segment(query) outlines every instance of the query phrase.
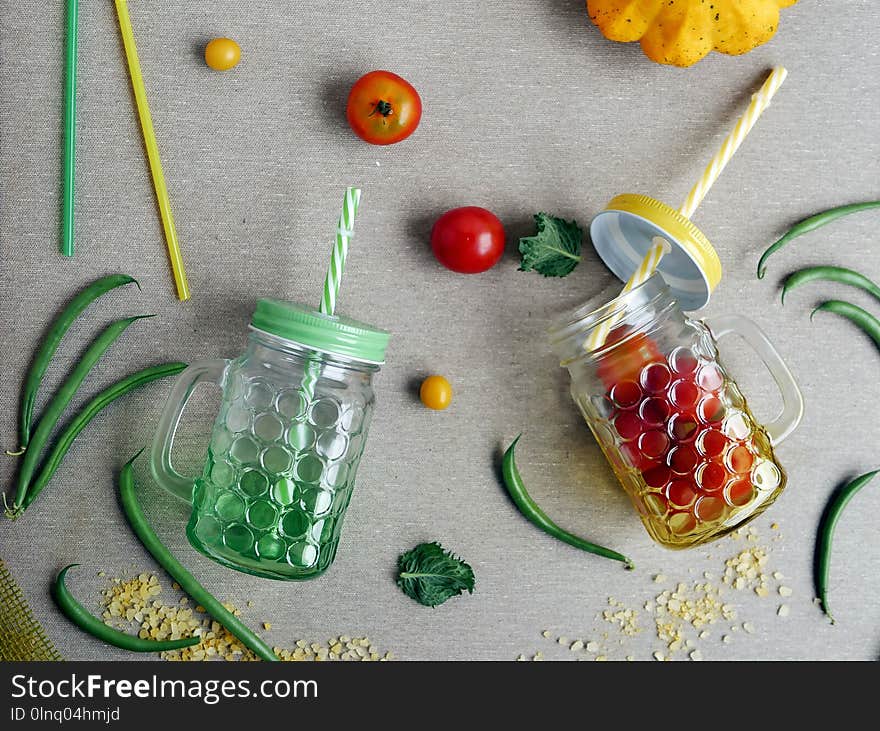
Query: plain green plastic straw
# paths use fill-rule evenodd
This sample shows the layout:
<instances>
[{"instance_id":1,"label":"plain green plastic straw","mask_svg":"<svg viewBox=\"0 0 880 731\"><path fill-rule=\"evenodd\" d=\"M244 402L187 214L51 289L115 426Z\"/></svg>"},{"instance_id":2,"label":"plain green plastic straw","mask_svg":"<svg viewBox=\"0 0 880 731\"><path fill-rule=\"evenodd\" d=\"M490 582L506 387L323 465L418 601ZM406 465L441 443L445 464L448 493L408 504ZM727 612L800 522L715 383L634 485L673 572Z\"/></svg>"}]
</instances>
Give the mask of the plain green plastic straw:
<instances>
[{"instance_id":1,"label":"plain green plastic straw","mask_svg":"<svg viewBox=\"0 0 880 731\"><path fill-rule=\"evenodd\" d=\"M64 152L62 194L62 229L61 252L64 256L72 257L74 253L74 181L75 159L76 125L77 38L78 16L78 0L67 0L67 19L64 122Z\"/></svg>"}]
</instances>

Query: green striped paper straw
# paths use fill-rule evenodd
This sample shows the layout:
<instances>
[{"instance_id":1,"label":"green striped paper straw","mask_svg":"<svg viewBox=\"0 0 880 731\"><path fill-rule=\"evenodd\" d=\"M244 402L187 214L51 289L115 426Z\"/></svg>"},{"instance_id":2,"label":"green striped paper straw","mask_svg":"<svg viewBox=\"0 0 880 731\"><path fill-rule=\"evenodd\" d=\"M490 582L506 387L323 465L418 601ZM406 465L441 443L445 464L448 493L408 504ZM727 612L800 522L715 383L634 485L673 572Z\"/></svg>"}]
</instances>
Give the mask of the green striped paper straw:
<instances>
[{"instance_id":1,"label":"green striped paper straw","mask_svg":"<svg viewBox=\"0 0 880 731\"><path fill-rule=\"evenodd\" d=\"M353 228L359 205L361 193L360 189L349 187L345 193L342 211L338 223L335 242L331 255L330 264L325 278L323 294L319 309L322 314L334 315L348 251L349 241L353 234Z\"/></svg>"},{"instance_id":2,"label":"green striped paper straw","mask_svg":"<svg viewBox=\"0 0 880 731\"><path fill-rule=\"evenodd\" d=\"M61 254L72 258L74 252L74 181L76 130L77 41L78 17L78 0L67 0L67 16L64 121L64 139L62 191L62 227Z\"/></svg>"},{"instance_id":3,"label":"green striped paper straw","mask_svg":"<svg viewBox=\"0 0 880 731\"><path fill-rule=\"evenodd\" d=\"M348 252L349 242L353 234L354 221L358 210L362 190L348 186L345 193L342 211L338 222L335 241L324 284L322 297L318 312L328 315L334 315ZM319 360L310 360L306 367L302 383L302 390L308 402L312 399L321 368Z\"/></svg>"}]
</instances>

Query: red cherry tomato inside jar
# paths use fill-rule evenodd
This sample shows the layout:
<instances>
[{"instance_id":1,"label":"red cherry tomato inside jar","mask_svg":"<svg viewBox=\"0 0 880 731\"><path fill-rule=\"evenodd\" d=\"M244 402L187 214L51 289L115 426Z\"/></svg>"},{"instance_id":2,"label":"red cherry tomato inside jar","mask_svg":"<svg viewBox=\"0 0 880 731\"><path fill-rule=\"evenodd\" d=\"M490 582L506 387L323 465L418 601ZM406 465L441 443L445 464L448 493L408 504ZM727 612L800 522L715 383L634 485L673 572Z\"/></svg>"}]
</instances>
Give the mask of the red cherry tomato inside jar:
<instances>
[{"instance_id":1,"label":"red cherry tomato inside jar","mask_svg":"<svg viewBox=\"0 0 880 731\"><path fill-rule=\"evenodd\" d=\"M505 233L500 220L492 213L484 208L469 206L450 210L445 213L435 222L431 235L431 244L435 257L445 267L458 273L482 273L497 264L503 254L505 242Z\"/></svg>"},{"instance_id":2,"label":"red cherry tomato inside jar","mask_svg":"<svg viewBox=\"0 0 880 731\"><path fill-rule=\"evenodd\" d=\"M355 82L348 97L346 112L348 122L353 131L363 140L373 145L389 145L407 138L414 132L420 121L422 112L422 103L419 95L413 86L403 78L389 71L378 70L367 73Z\"/></svg>"}]
</instances>

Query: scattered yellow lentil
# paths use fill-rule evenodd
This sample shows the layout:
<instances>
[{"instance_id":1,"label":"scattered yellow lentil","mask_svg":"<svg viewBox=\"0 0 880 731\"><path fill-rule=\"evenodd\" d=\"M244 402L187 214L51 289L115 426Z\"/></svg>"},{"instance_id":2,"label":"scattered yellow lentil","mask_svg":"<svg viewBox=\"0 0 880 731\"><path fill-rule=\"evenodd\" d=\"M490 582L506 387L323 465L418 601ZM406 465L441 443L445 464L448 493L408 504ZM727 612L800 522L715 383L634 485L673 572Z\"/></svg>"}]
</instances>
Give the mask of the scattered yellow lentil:
<instances>
[{"instance_id":1,"label":"scattered yellow lentil","mask_svg":"<svg viewBox=\"0 0 880 731\"><path fill-rule=\"evenodd\" d=\"M638 621L638 611L633 609L626 608L624 604L616 600L610 596L607 603L613 608L602 612L602 617L605 621L617 626L620 632L628 636L633 636L637 634L641 631Z\"/></svg>"},{"instance_id":2,"label":"scattered yellow lentil","mask_svg":"<svg viewBox=\"0 0 880 731\"><path fill-rule=\"evenodd\" d=\"M254 653L242 645L240 641L218 622L206 615L204 607L196 606L195 611L188 606L190 600L183 596L176 605L163 603L158 597L162 592L162 587L156 575L142 573L131 579L114 578L102 593L103 618L106 624L128 631L132 622L140 626L138 634L141 638L172 639L197 635L202 637L201 643L193 647L161 653L162 658L169 661L197 661L214 659L230 661L254 661L258 659ZM324 661L328 660L385 661L393 659L392 652L380 653L367 637L353 639L346 636L339 636L328 641L325 645L297 640L295 649L272 648L281 661ZM242 613L227 601L224 606L237 617ZM270 630L271 624L264 621L263 627Z\"/></svg>"},{"instance_id":3,"label":"scattered yellow lentil","mask_svg":"<svg viewBox=\"0 0 880 731\"><path fill-rule=\"evenodd\" d=\"M730 645L733 640L732 634L740 630L747 634L754 634L756 630L751 621L733 624L738 612L732 603L724 600L725 586L738 591L751 590L760 598L770 595L769 550L759 544L759 535L754 525L731 532L730 539L747 542L745 546L740 545L735 554L726 559L719 583L715 585L715 575L709 571L702 571L703 581L680 582L673 588L665 589L643 603L644 611L654 622L657 638L666 644L665 651L656 650L652 656L657 660L671 660L679 651L693 660L702 660L702 650L695 646L696 640L707 640L712 636L704 627L720 622L730 622L728 633L720 635L720 642ZM601 619L613 625L623 636L639 633L638 612L609 596L608 601L609 608L601 612ZM556 641L574 651L582 649L594 654L599 652L599 644L594 641L569 643L567 637L561 636ZM668 584L669 580L664 573L656 573L651 580L656 584ZM791 596L791 589L780 584L774 588L781 597ZM788 605L780 605L776 612L781 618L789 614ZM784 577L780 572L772 571L772 578L779 583ZM603 641L607 646L608 634L603 632ZM698 570L692 567L688 573L693 576ZM616 643L624 646L624 638L620 637ZM773 540L781 538L778 533Z\"/></svg>"}]
</instances>

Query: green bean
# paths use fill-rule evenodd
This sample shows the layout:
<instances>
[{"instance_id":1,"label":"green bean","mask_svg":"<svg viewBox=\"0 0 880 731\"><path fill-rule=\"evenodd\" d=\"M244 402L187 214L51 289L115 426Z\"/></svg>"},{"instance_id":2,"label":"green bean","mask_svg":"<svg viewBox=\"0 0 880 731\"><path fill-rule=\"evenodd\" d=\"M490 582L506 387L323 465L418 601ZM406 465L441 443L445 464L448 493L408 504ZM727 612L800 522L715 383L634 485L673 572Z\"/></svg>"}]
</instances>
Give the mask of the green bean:
<instances>
[{"instance_id":1,"label":"green bean","mask_svg":"<svg viewBox=\"0 0 880 731\"><path fill-rule=\"evenodd\" d=\"M516 446L522 435L518 435L505 453L502 462L502 473L504 486L516 506L523 516L546 533L559 540L587 552L624 563L627 569L634 569L634 564L629 558L617 552L590 542L563 529L551 520L541 509L527 491L516 466L514 452Z\"/></svg>"},{"instance_id":2,"label":"green bean","mask_svg":"<svg viewBox=\"0 0 880 731\"><path fill-rule=\"evenodd\" d=\"M843 267L825 266L817 266L802 269L790 274L786 279L782 289L781 298L783 305L787 293L804 284L819 280L831 281L856 287L868 292L880 301L880 288L874 282L858 272Z\"/></svg>"},{"instance_id":3,"label":"green bean","mask_svg":"<svg viewBox=\"0 0 880 731\"><path fill-rule=\"evenodd\" d=\"M811 320L816 313L820 311L828 311L845 317L861 328L864 332L870 336L878 347L880 347L880 321L875 317L863 309L846 301L834 300L829 300L821 304L813 310L810 316Z\"/></svg>"},{"instance_id":4,"label":"green bean","mask_svg":"<svg viewBox=\"0 0 880 731\"><path fill-rule=\"evenodd\" d=\"M112 289L131 283L138 284L136 280L127 275L116 274L97 280L77 294L54 321L34 356L23 386L19 420L19 434L20 446L18 452L6 452L12 456L24 453L30 440L32 419L36 395L49 363L65 333L80 314L95 300Z\"/></svg>"},{"instance_id":5,"label":"green bean","mask_svg":"<svg viewBox=\"0 0 880 731\"><path fill-rule=\"evenodd\" d=\"M801 221L796 224L762 254L757 267L757 278L762 280L765 275L767 259L774 253L783 247L791 240L826 225L839 218L865 210L880 207L880 201L870 201L840 206L820 212Z\"/></svg>"},{"instance_id":6,"label":"green bean","mask_svg":"<svg viewBox=\"0 0 880 731\"><path fill-rule=\"evenodd\" d=\"M175 640L158 640L146 639L122 632L107 625L101 620L90 614L70 593L65 582L67 572L79 564L70 564L60 571L52 587L52 595L57 605L68 619L90 635L106 643L128 650L138 652L157 652L181 649L199 644L201 640L198 636L189 637Z\"/></svg>"},{"instance_id":7,"label":"green bean","mask_svg":"<svg viewBox=\"0 0 880 731\"><path fill-rule=\"evenodd\" d=\"M186 363L168 363L147 368L129 375L96 395L68 425L60 435L48 457L43 461L39 474L29 485L21 508L22 512L29 507L52 478L76 437L100 411L117 399L135 389L158 379L179 373L186 368Z\"/></svg>"},{"instance_id":8,"label":"green bean","mask_svg":"<svg viewBox=\"0 0 880 731\"><path fill-rule=\"evenodd\" d=\"M37 426L32 435L29 447L24 456L19 473L16 493L12 509L13 514L18 514L21 510L27 489L36 466L39 454L61 415L83 381L103 354L118 337L136 321L153 315L131 317L119 320L108 326L93 342L45 408Z\"/></svg>"},{"instance_id":9,"label":"green bean","mask_svg":"<svg viewBox=\"0 0 880 731\"><path fill-rule=\"evenodd\" d=\"M833 625L834 619L829 608L827 596L827 591L830 567L830 557L833 537L836 526L842 512L850 501L880 470L876 470L857 477L842 488L831 498L824 512L819 526L816 546L815 581L817 593L823 611Z\"/></svg>"},{"instance_id":10,"label":"green bean","mask_svg":"<svg viewBox=\"0 0 880 731\"><path fill-rule=\"evenodd\" d=\"M135 493L132 464L140 452L122 467L119 480L119 485L122 507L130 526L146 549L165 570L196 603L204 607L209 615L222 625L246 646L264 660L271 661L279 660L270 647L257 635L244 624L192 576L161 542L146 520Z\"/></svg>"}]
</instances>

